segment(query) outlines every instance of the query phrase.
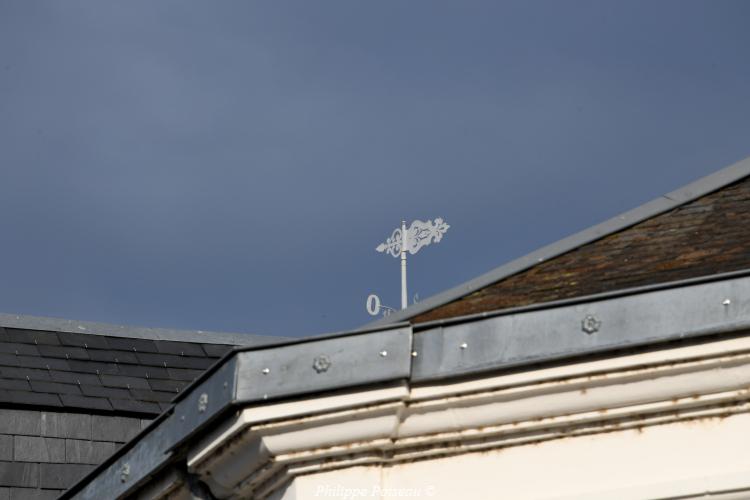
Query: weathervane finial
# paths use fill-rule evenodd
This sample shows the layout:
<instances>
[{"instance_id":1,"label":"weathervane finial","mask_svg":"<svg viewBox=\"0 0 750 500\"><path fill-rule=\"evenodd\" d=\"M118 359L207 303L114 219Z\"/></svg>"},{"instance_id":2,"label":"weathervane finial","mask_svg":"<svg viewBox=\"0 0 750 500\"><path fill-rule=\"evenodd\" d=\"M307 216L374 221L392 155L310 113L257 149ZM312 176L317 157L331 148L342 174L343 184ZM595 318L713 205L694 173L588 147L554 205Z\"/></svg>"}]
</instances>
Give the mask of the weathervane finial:
<instances>
[{"instance_id":1,"label":"weathervane finial","mask_svg":"<svg viewBox=\"0 0 750 500\"><path fill-rule=\"evenodd\" d=\"M432 221L426 221L414 220L408 230L405 221L401 222L401 227L394 230L390 237L376 247L377 252L387 253L396 258L401 258L401 309L406 308L408 304L406 270L406 253L415 254L424 247L432 243L438 243L450 227L442 218L437 218ZM380 308L378 299L378 308L372 313L373 308L367 307L370 314L376 314Z\"/></svg>"}]
</instances>

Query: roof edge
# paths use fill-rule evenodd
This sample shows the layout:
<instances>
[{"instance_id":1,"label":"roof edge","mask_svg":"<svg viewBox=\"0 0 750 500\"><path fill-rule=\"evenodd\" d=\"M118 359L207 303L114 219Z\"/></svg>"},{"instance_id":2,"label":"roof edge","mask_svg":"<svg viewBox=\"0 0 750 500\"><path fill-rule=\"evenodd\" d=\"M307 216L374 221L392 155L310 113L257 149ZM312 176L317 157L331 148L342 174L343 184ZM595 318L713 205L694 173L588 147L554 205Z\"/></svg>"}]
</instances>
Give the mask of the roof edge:
<instances>
[{"instance_id":1,"label":"roof edge","mask_svg":"<svg viewBox=\"0 0 750 500\"><path fill-rule=\"evenodd\" d=\"M369 323L364 326L384 325L404 321L437 308L499 281L528 269L538 264L625 229L725 187L750 175L750 156L742 160L628 211L536 250L468 281L432 296L386 317Z\"/></svg>"},{"instance_id":2,"label":"roof edge","mask_svg":"<svg viewBox=\"0 0 750 500\"><path fill-rule=\"evenodd\" d=\"M105 336L158 340L188 342L196 342L208 344L230 344L240 346L252 346L278 342L288 338L251 334L218 332L198 330L185 330L116 325L112 324L71 320L55 318L0 313L0 327L58 332L74 333Z\"/></svg>"}]
</instances>

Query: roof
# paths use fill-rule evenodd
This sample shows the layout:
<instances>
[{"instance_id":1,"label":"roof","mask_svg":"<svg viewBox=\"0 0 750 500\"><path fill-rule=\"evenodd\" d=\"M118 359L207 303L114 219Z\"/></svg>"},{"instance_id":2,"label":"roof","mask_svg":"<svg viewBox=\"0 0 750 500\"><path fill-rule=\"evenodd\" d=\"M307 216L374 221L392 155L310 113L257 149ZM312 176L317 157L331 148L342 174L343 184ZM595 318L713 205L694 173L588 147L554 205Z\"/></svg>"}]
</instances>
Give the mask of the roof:
<instances>
[{"instance_id":1,"label":"roof","mask_svg":"<svg viewBox=\"0 0 750 500\"><path fill-rule=\"evenodd\" d=\"M183 470L188 446L199 441L203 431L213 428L219 420L239 408L308 395L315 397L348 388L376 387L380 384L403 381L413 385L443 380L462 380L466 377L512 369L529 368L592 356L614 356L640 349L648 350L661 349L675 344L740 335L750 329L750 309L746 308L750 287L750 270L745 272L661 285L645 290L632 290L616 296L607 295L591 297L573 304L541 305L529 310L496 314L490 317L472 317L431 324L411 325L403 323L373 330L302 339L276 345L236 349L205 373L177 397L171 410L164 413L138 436L119 450L62 497L88 499L132 495L149 477L171 464Z\"/></svg>"},{"instance_id":2,"label":"roof","mask_svg":"<svg viewBox=\"0 0 750 500\"><path fill-rule=\"evenodd\" d=\"M428 312L462 299L471 300L469 296L496 283L541 265L570 252L613 235L638 224L692 202L750 176L750 157L629 211L514 260L476 278L414 304L370 324L374 326L409 320L419 322L438 318ZM704 271L705 275L740 269L747 267L747 259L741 260L725 269L694 269L692 276L697 276L699 271ZM496 304L489 307L485 304L460 308L464 314L505 307L501 301L488 301ZM601 289L581 293L581 295L595 293L616 287L625 288L644 283L617 284L603 280ZM516 284L510 285L505 289L492 292L499 296L507 295L518 288ZM662 282L678 280L689 276L664 273ZM696 243L687 236L682 243L688 245ZM656 227L651 234L658 234L663 228ZM539 297L531 298L527 303L539 302ZM445 314L455 316L462 314L451 311ZM655 273L649 271L653 283ZM581 274L592 274L584 269ZM739 210L747 210L746 205ZM586 258L580 260L585 264Z\"/></svg>"},{"instance_id":3,"label":"roof","mask_svg":"<svg viewBox=\"0 0 750 500\"><path fill-rule=\"evenodd\" d=\"M62 410L153 417L162 412L179 392L235 346L255 346L278 341L279 337L132 327L27 316L0 314L0 407L39 407Z\"/></svg>"}]
</instances>

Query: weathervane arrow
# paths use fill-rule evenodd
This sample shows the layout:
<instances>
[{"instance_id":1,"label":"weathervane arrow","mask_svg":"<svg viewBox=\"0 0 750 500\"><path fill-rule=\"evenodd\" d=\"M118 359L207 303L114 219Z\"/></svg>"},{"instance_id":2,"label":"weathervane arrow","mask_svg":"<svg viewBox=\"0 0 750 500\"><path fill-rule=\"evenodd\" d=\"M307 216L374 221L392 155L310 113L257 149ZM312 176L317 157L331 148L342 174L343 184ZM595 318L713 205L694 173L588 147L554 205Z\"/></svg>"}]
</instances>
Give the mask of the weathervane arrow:
<instances>
[{"instance_id":1,"label":"weathervane arrow","mask_svg":"<svg viewBox=\"0 0 750 500\"><path fill-rule=\"evenodd\" d=\"M407 291L406 268L406 256L407 252L413 255L428 244L440 242L450 226L441 218L437 218L432 221L426 221L414 220L408 230L405 221L401 222L401 227L394 230L390 237L376 248L377 252L387 253L394 257L401 258L402 299L401 304L402 310L408 306Z\"/></svg>"}]
</instances>

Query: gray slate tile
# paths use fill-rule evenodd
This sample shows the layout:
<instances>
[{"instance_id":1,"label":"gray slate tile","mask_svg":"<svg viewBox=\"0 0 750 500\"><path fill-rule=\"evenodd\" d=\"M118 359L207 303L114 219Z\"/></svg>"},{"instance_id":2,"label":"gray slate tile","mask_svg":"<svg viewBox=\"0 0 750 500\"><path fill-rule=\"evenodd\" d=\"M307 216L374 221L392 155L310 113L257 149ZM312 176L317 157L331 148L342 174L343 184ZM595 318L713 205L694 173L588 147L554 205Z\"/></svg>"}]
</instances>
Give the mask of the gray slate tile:
<instances>
[{"instance_id":1,"label":"gray slate tile","mask_svg":"<svg viewBox=\"0 0 750 500\"><path fill-rule=\"evenodd\" d=\"M27 487L34 488L39 486L39 464L33 463L7 462L0 462L0 486L13 487L11 486L22 487Z\"/></svg>"},{"instance_id":2,"label":"gray slate tile","mask_svg":"<svg viewBox=\"0 0 750 500\"><path fill-rule=\"evenodd\" d=\"M13 436L7 435L0 435L0 461L13 461Z\"/></svg>"},{"instance_id":3,"label":"gray slate tile","mask_svg":"<svg viewBox=\"0 0 750 500\"><path fill-rule=\"evenodd\" d=\"M111 441L123 443L128 441L133 437L140 432L140 419L127 417L116 417L101 415L92 415L92 439L96 441Z\"/></svg>"},{"instance_id":4,"label":"gray slate tile","mask_svg":"<svg viewBox=\"0 0 750 500\"><path fill-rule=\"evenodd\" d=\"M0 409L0 433L7 434L35 435L37 436L41 434L41 412L35 411L8 409Z\"/></svg>"},{"instance_id":5,"label":"gray slate tile","mask_svg":"<svg viewBox=\"0 0 750 500\"><path fill-rule=\"evenodd\" d=\"M65 462L65 444L63 439L27 436L14 436L14 456L13 458L15 462L34 462L61 463Z\"/></svg>"},{"instance_id":6,"label":"gray slate tile","mask_svg":"<svg viewBox=\"0 0 750 500\"><path fill-rule=\"evenodd\" d=\"M12 342L27 343L37 345L60 345L60 341L55 332L42 331L38 330L27 330L11 328L5 328L8 340Z\"/></svg>"},{"instance_id":7,"label":"gray slate tile","mask_svg":"<svg viewBox=\"0 0 750 500\"><path fill-rule=\"evenodd\" d=\"M64 406L70 408L80 408L111 411L112 408L107 399L69 394L61 394L59 397Z\"/></svg>"},{"instance_id":8,"label":"gray slate tile","mask_svg":"<svg viewBox=\"0 0 750 500\"><path fill-rule=\"evenodd\" d=\"M10 488L10 500L55 500L62 494L64 490L52 489L42 489L20 488Z\"/></svg>"},{"instance_id":9,"label":"gray slate tile","mask_svg":"<svg viewBox=\"0 0 750 500\"><path fill-rule=\"evenodd\" d=\"M65 441L65 454L67 463L92 464L97 465L101 463L115 451L115 446L113 442L104 442L80 440L71 440L69 439Z\"/></svg>"},{"instance_id":10,"label":"gray slate tile","mask_svg":"<svg viewBox=\"0 0 750 500\"><path fill-rule=\"evenodd\" d=\"M0 402L17 404L22 405L31 405L39 407L57 407L62 406L60 399L56 394L30 392L22 391L0 390Z\"/></svg>"},{"instance_id":11,"label":"gray slate tile","mask_svg":"<svg viewBox=\"0 0 750 500\"><path fill-rule=\"evenodd\" d=\"M102 385L110 387L116 387L129 389L134 388L147 389L149 388L148 381L144 378L115 375L101 375L100 378L102 382Z\"/></svg>"},{"instance_id":12,"label":"gray slate tile","mask_svg":"<svg viewBox=\"0 0 750 500\"><path fill-rule=\"evenodd\" d=\"M110 399L109 401L114 409L124 412L155 414L161 413L162 409L158 403L152 402L129 399L124 400L114 399Z\"/></svg>"},{"instance_id":13,"label":"gray slate tile","mask_svg":"<svg viewBox=\"0 0 750 500\"><path fill-rule=\"evenodd\" d=\"M74 384L66 384L53 382L35 381L30 382L33 391L45 393L64 394L82 394L78 386Z\"/></svg>"},{"instance_id":14,"label":"gray slate tile","mask_svg":"<svg viewBox=\"0 0 750 500\"><path fill-rule=\"evenodd\" d=\"M92 465L72 464L39 464L41 475L40 482L41 488L53 488L66 489L74 484L86 474L95 467Z\"/></svg>"},{"instance_id":15,"label":"gray slate tile","mask_svg":"<svg viewBox=\"0 0 750 500\"><path fill-rule=\"evenodd\" d=\"M81 347L85 349L109 349L109 346L106 341L106 337L95 335L74 333L62 332L58 332L57 335L62 345Z\"/></svg>"},{"instance_id":16,"label":"gray slate tile","mask_svg":"<svg viewBox=\"0 0 750 500\"><path fill-rule=\"evenodd\" d=\"M200 344L194 343L169 341L157 340L155 343L160 353L184 356L192 356L205 357L206 355Z\"/></svg>"},{"instance_id":17,"label":"gray slate tile","mask_svg":"<svg viewBox=\"0 0 750 500\"><path fill-rule=\"evenodd\" d=\"M43 412L41 416L41 436L78 439L92 439L92 418L90 414L76 413Z\"/></svg>"}]
</instances>

